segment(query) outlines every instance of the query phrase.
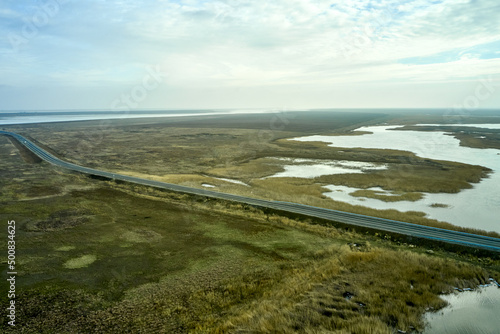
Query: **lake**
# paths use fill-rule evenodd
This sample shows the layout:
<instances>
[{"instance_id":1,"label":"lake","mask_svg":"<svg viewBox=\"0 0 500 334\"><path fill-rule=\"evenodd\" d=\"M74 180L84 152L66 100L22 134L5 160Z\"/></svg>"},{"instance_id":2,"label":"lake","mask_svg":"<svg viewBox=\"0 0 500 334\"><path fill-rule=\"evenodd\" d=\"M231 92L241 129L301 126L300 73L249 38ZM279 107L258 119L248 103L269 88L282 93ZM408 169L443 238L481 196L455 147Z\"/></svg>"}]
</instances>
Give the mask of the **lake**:
<instances>
[{"instance_id":1,"label":"lake","mask_svg":"<svg viewBox=\"0 0 500 334\"><path fill-rule=\"evenodd\" d=\"M141 118L168 117L183 117L202 116L219 115L242 114L253 114L273 112L273 110L267 109L234 109L232 110L171 110L127 111L76 111L72 110L46 111L22 111L0 112L0 125L28 124L39 123L79 121L118 119Z\"/></svg>"},{"instance_id":2,"label":"lake","mask_svg":"<svg viewBox=\"0 0 500 334\"><path fill-rule=\"evenodd\" d=\"M358 128L357 130L371 132L371 134L352 136L322 136L318 135L295 138L292 140L301 141L320 141L328 143L331 147L350 148L367 148L400 150L413 152L420 157L441 160L455 161L468 164L485 166L493 170L489 177L476 184L470 189L466 189L456 194L442 193L425 193L424 199L414 202L403 201L387 203L376 199L353 197L348 194L358 189L331 185L326 187L329 191L324 194L335 200L347 202L356 205L361 205L377 209L395 209L401 211L421 211L426 213L428 218L448 222L459 226L477 228L489 231L500 232L500 222L498 218L500 211L500 150L492 149L478 149L460 146L459 140L441 131L432 132L418 131L402 131L392 130L398 126L370 126ZM500 124L482 124L476 126L500 129ZM439 203L447 207L430 207L435 203Z\"/></svg>"},{"instance_id":3,"label":"lake","mask_svg":"<svg viewBox=\"0 0 500 334\"><path fill-rule=\"evenodd\" d=\"M447 301L449 305L438 312L432 313L426 313L425 318L427 325L424 334L487 334L500 333L500 288L493 286L479 288L474 291L466 291L443 296L441 298Z\"/></svg>"}]
</instances>

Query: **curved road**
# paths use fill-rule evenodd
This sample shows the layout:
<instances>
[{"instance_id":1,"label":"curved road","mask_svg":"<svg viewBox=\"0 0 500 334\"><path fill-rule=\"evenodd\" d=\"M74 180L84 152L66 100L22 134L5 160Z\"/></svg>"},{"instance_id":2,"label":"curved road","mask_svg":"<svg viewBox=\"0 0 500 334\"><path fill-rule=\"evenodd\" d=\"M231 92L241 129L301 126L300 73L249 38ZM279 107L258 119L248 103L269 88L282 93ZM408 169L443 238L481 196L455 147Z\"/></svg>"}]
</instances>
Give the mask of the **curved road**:
<instances>
[{"instance_id":1,"label":"curved road","mask_svg":"<svg viewBox=\"0 0 500 334\"><path fill-rule=\"evenodd\" d=\"M207 190L188 187L113 173L93 169L66 162L54 156L19 134L0 130L0 134L12 137L42 159L54 165L74 171L107 178L179 192L238 202L264 208L268 208L327 220L352 225L383 231L449 243L500 252L500 239L472 234L414 224L345 212L323 208L294 203L265 200Z\"/></svg>"}]
</instances>

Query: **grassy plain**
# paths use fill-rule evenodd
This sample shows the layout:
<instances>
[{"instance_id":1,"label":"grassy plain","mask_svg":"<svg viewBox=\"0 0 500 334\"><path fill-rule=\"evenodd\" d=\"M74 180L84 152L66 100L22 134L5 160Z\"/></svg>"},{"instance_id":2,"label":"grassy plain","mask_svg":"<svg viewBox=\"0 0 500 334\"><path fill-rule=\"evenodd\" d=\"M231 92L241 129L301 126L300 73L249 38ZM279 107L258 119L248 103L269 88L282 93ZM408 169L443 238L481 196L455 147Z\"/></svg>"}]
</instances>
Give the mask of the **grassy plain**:
<instances>
[{"instance_id":1,"label":"grassy plain","mask_svg":"<svg viewBox=\"0 0 500 334\"><path fill-rule=\"evenodd\" d=\"M96 332L119 333L203 333L250 332L309 333L329 331L333 333L391 333L399 329L410 332L425 327L421 317L426 310L436 310L445 305L438 295L455 287L474 287L492 277L500 280L500 258L492 256L452 253L433 246L415 246L382 234L367 234L262 212L242 205L198 199L181 194L167 193L149 188L96 180L61 170L20 155L15 146L4 137L0 137L0 217L1 221L16 219L17 272L16 298L18 327L8 329L12 333L81 333ZM199 187L204 183L214 184L218 190L266 198L292 201L428 224L441 224L424 219L421 214L371 210L332 201L324 196L321 185L330 182L355 184L356 178L342 180L283 178L260 179L283 169L275 157L364 161L392 164L388 170L370 175L375 184L404 195L437 188L452 191L470 186L487 172L479 167L420 159L407 152L379 150L337 150L320 143L297 143L282 139L309 133L347 132L361 123L385 120L383 115L353 114L327 117L318 113L308 124L303 116L236 117L224 121L217 117L202 120L126 120L112 123L90 122L12 127L14 131L26 134L62 158L84 165ZM1 284L1 310L7 307L7 285ZM441 171L438 186L424 181L436 171ZM247 183L250 187L221 180L214 177L234 178ZM405 184L391 183L388 178L407 175ZM6 250L6 230L2 229L0 245ZM7 330L7 317L2 313L1 328Z\"/></svg>"},{"instance_id":2,"label":"grassy plain","mask_svg":"<svg viewBox=\"0 0 500 334\"><path fill-rule=\"evenodd\" d=\"M352 130L362 125L390 123L396 120L402 124L424 120L438 122L439 115L408 115L354 112L330 112L312 111L253 115L211 116L184 118L153 119L41 124L32 126L12 126L13 130L25 134L61 158L90 167L195 187L211 184L219 191L269 199L289 201L434 226L481 233L475 230L456 227L446 223L425 219L420 211L403 213L393 210L375 210L334 201L323 195L325 185L342 185L363 189L356 194L389 201L400 200L416 200L425 192L440 192L455 193L471 187L488 174L489 170L483 167L421 158L410 152L372 149L342 149L330 147L324 142L296 142L287 139L310 134L362 134ZM301 178L265 178L283 170L287 162L276 158L330 160L344 160L358 162L371 162L388 165L388 169L359 174L327 175L311 179ZM382 196L366 189L371 187L379 187L399 195L390 197ZM215 178L228 178L243 182L249 186L240 185Z\"/></svg>"},{"instance_id":3,"label":"grassy plain","mask_svg":"<svg viewBox=\"0 0 500 334\"><path fill-rule=\"evenodd\" d=\"M5 138L0 138L1 198L0 220L16 219L17 230L16 329L8 328L4 313L1 319L2 330L15 333L82 333L95 332L118 333L187 333L265 332L304 333L328 330L337 333L390 333L397 329L409 331L424 328L421 316L426 310L436 310L445 305L438 295L456 287L472 287L486 282L489 277L499 278L500 259L451 254L437 248L433 251L388 239L271 215L240 205L211 201L196 201L186 195L166 193L151 189L95 180L75 174L63 173L45 163L26 163ZM7 285L1 284L1 310L7 307ZM6 233L2 230L2 248L6 245Z\"/></svg>"}]
</instances>

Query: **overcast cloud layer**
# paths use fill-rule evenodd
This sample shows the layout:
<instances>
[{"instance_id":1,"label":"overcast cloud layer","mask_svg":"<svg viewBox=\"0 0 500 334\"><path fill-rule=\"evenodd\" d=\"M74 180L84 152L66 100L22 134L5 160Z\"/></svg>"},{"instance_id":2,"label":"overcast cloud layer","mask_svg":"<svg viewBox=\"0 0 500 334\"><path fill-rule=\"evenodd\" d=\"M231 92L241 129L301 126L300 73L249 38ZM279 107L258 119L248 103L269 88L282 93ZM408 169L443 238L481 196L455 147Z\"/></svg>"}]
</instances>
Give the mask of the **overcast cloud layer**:
<instances>
[{"instance_id":1,"label":"overcast cloud layer","mask_svg":"<svg viewBox=\"0 0 500 334\"><path fill-rule=\"evenodd\" d=\"M381 0L373 1L351 0L281 0L269 1L222 0L218 1L200 0L113 1L97 0L3 0L0 9L0 110L17 109L89 109L260 108L431 107L451 108L464 105L468 108L500 108L500 2L496 0Z\"/></svg>"}]
</instances>

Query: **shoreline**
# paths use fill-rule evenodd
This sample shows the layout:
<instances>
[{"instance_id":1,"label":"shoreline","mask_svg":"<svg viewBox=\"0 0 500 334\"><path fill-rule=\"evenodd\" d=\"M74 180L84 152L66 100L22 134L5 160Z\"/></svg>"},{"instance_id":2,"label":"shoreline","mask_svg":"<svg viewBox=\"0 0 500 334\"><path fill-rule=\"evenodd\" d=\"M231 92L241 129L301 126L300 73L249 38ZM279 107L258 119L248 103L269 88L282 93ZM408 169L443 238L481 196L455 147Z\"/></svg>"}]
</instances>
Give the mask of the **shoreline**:
<instances>
[{"instance_id":1,"label":"shoreline","mask_svg":"<svg viewBox=\"0 0 500 334\"><path fill-rule=\"evenodd\" d=\"M73 122L96 121L115 120L138 119L166 118L189 117L211 116L226 115L241 115L260 114L273 113L273 110L259 110L252 112L248 111L240 112L222 112L218 111L198 113L178 113L178 110L174 113L170 113L163 111L155 113L137 113L129 111L121 112L120 111L88 112L69 112L65 111L57 112L33 112L0 114L0 126L19 125L31 125L31 126L39 124ZM42 118L52 116L62 116L60 115L79 117L83 117L83 115L98 115L100 114L107 114L107 116L87 118L70 119L34 120L29 120L21 122L9 123L4 123L2 119L4 115L18 115L14 118L33 117L38 117Z\"/></svg>"}]
</instances>

